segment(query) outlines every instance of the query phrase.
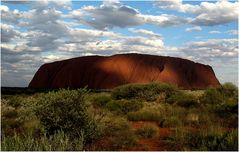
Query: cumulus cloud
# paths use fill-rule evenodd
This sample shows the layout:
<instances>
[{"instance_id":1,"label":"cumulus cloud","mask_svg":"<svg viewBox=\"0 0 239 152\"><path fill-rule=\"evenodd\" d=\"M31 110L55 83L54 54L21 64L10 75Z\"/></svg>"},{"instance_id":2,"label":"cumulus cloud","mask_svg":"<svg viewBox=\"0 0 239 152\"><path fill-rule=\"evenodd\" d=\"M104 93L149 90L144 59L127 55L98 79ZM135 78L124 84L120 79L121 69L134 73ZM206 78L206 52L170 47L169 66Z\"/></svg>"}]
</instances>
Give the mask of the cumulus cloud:
<instances>
[{"instance_id":1,"label":"cumulus cloud","mask_svg":"<svg viewBox=\"0 0 239 152\"><path fill-rule=\"evenodd\" d=\"M142 29L129 28L128 30L131 32L142 35L146 36L155 37L162 37L160 34L156 33L153 32L153 31Z\"/></svg>"},{"instance_id":2,"label":"cumulus cloud","mask_svg":"<svg viewBox=\"0 0 239 152\"><path fill-rule=\"evenodd\" d=\"M197 31L197 32L202 30L203 29L199 26L194 26L196 27L186 28L185 30L186 32L190 32Z\"/></svg>"},{"instance_id":3,"label":"cumulus cloud","mask_svg":"<svg viewBox=\"0 0 239 152\"><path fill-rule=\"evenodd\" d=\"M159 8L169 9L176 10L180 12L188 12L195 13L199 11L200 7L197 5L186 4L182 4L182 0L168 0L166 1L157 1L155 2L156 6L161 7Z\"/></svg>"},{"instance_id":4,"label":"cumulus cloud","mask_svg":"<svg viewBox=\"0 0 239 152\"><path fill-rule=\"evenodd\" d=\"M7 6L3 5L0 6L1 16L1 21L7 23L13 24L17 24L18 23L20 18L22 17L22 13L15 9L16 10L10 10Z\"/></svg>"},{"instance_id":5,"label":"cumulus cloud","mask_svg":"<svg viewBox=\"0 0 239 152\"><path fill-rule=\"evenodd\" d=\"M157 25L163 27L174 26L179 25L183 25L188 23L191 22L191 18L181 18L174 15L162 14L158 16L152 15L147 15L139 14L139 17L143 18L145 22L145 23Z\"/></svg>"},{"instance_id":6,"label":"cumulus cloud","mask_svg":"<svg viewBox=\"0 0 239 152\"><path fill-rule=\"evenodd\" d=\"M118 2L119 1L113 2L106 1L102 5L98 7L94 6L86 6L79 9L71 12L71 16L82 24L89 25L97 29L104 30L110 29L114 27L118 27L123 28L131 26L133 26L145 24L154 24L163 27L178 25L181 25L187 23L192 20L189 18L181 18L174 15L162 14L157 16L153 15L146 15L141 13L136 9L129 6L123 5Z\"/></svg>"},{"instance_id":7,"label":"cumulus cloud","mask_svg":"<svg viewBox=\"0 0 239 152\"><path fill-rule=\"evenodd\" d=\"M5 24L1 24L1 42L10 42L13 38L20 37L21 35L21 34L18 30L14 30L16 29L11 25Z\"/></svg>"},{"instance_id":8,"label":"cumulus cloud","mask_svg":"<svg viewBox=\"0 0 239 152\"><path fill-rule=\"evenodd\" d=\"M236 30L230 30L225 32L228 33L230 35L238 35L238 31Z\"/></svg>"},{"instance_id":9,"label":"cumulus cloud","mask_svg":"<svg viewBox=\"0 0 239 152\"><path fill-rule=\"evenodd\" d=\"M227 61L231 58L236 58L238 55L238 40L236 39L210 39L206 41L201 41L191 42L187 44L183 49L182 47L182 51L189 56L191 56L195 57L195 59L205 63L209 61L212 61L216 59L222 60L228 62L230 61Z\"/></svg>"},{"instance_id":10,"label":"cumulus cloud","mask_svg":"<svg viewBox=\"0 0 239 152\"><path fill-rule=\"evenodd\" d=\"M73 18L78 20L82 23L88 25L89 25L97 29L104 30L115 27L119 27L123 28L129 26L139 25L144 23L143 19L136 16L140 13L138 11L132 8L127 6L109 5L101 5L100 7L88 6L86 6L78 10L76 10L72 13L73 17Z\"/></svg>"},{"instance_id":11,"label":"cumulus cloud","mask_svg":"<svg viewBox=\"0 0 239 152\"><path fill-rule=\"evenodd\" d=\"M191 24L202 26L212 26L217 25L224 24L237 21L238 20L239 10L239 3L237 2L230 2L226 0L222 0L215 3L209 2L201 2L200 5L184 4L183 5L182 0L172 0L170 1L156 1L156 5L161 8L164 8L176 10L180 12L189 13L195 14L197 16L191 22Z\"/></svg>"},{"instance_id":12,"label":"cumulus cloud","mask_svg":"<svg viewBox=\"0 0 239 152\"><path fill-rule=\"evenodd\" d=\"M54 7L59 8L68 9L66 10L71 10L71 6L72 6L71 0L49 0L51 1L47 0L37 0L39 1L34 1L32 4L33 8L35 9L42 10L47 9L49 5L54 5Z\"/></svg>"},{"instance_id":13,"label":"cumulus cloud","mask_svg":"<svg viewBox=\"0 0 239 152\"><path fill-rule=\"evenodd\" d=\"M210 31L207 33L212 34L221 34L221 32L219 31Z\"/></svg>"}]
</instances>

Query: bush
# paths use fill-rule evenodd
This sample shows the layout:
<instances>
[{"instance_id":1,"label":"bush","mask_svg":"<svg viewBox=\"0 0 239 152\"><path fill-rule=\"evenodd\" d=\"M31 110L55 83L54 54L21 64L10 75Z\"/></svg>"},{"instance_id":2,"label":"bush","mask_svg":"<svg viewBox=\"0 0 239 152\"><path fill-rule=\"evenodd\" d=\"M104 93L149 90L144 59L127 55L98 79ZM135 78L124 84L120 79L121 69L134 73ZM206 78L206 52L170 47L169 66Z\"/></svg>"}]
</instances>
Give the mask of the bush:
<instances>
[{"instance_id":1,"label":"bush","mask_svg":"<svg viewBox=\"0 0 239 152\"><path fill-rule=\"evenodd\" d=\"M185 138L187 138L187 143L191 149L191 150L195 150L212 151L229 151L238 150L238 136L237 131L232 131L223 133L213 132L205 134L200 133L193 133L187 134Z\"/></svg>"},{"instance_id":2,"label":"bush","mask_svg":"<svg viewBox=\"0 0 239 152\"><path fill-rule=\"evenodd\" d=\"M221 117L227 117L231 115L239 113L238 112L238 103L222 103L224 104L214 106L212 109L212 111Z\"/></svg>"},{"instance_id":3,"label":"bush","mask_svg":"<svg viewBox=\"0 0 239 152\"><path fill-rule=\"evenodd\" d=\"M8 135L12 135L14 134L14 130L20 130L23 123L23 120L18 118L19 117L19 113L17 109L7 104L8 102L7 100L3 99L1 102L1 125L2 133Z\"/></svg>"},{"instance_id":4,"label":"bush","mask_svg":"<svg viewBox=\"0 0 239 152\"><path fill-rule=\"evenodd\" d=\"M140 99L148 101L155 101L158 95L159 96L161 94L165 94L166 98L167 98L172 94L173 94L178 91L177 87L174 86L169 84L151 83L149 84L129 84L120 86L116 88L112 91L112 98L117 100L120 99L132 99L132 98L136 99Z\"/></svg>"},{"instance_id":5,"label":"bush","mask_svg":"<svg viewBox=\"0 0 239 152\"><path fill-rule=\"evenodd\" d=\"M233 97L231 98L236 98L237 100L238 96L238 87L235 85L229 82L228 83L224 83L221 88L217 89L224 95L224 97L228 98Z\"/></svg>"},{"instance_id":6,"label":"bush","mask_svg":"<svg viewBox=\"0 0 239 152\"><path fill-rule=\"evenodd\" d=\"M7 104L13 107L18 108L20 105L21 107L22 102L24 99L24 98L20 96L14 95L15 96L10 96L10 98L6 101L8 101Z\"/></svg>"},{"instance_id":7,"label":"bush","mask_svg":"<svg viewBox=\"0 0 239 152\"><path fill-rule=\"evenodd\" d=\"M164 119L162 115L158 112L149 110L142 110L135 112L131 112L127 114L127 116L128 120L133 121L155 121L160 122L164 121Z\"/></svg>"},{"instance_id":8,"label":"bush","mask_svg":"<svg viewBox=\"0 0 239 152\"><path fill-rule=\"evenodd\" d=\"M213 88L210 88L206 90L200 100L203 104L207 104L211 105L210 104L212 105L219 104L223 103L224 99L223 101L223 97L221 93L217 90Z\"/></svg>"},{"instance_id":9,"label":"bush","mask_svg":"<svg viewBox=\"0 0 239 152\"><path fill-rule=\"evenodd\" d=\"M200 104L198 103L196 98L192 95L181 92L180 92L178 93L177 93L173 95L166 100L167 103L171 104L175 103L179 106L187 108L196 107Z\"/></svg>"},{"instance_id":10,"label":"bush","mask_svg":"<svg viewBox=\"0 0 239 152\"><path fill-rule=\"evenodd\" d=\"M22 136L17 136L15 133L15 136L11 137L7 137L3 136L1 142L1 150L6 151L65 151L69 150L76 151L74 150L81 151L83 150L83 139L81 138L71 139L65 134L61 131L54 134L49 137L45 136L47 135L41 137L38 139L35 138L30 134Z\"/></svg>"},{"instance_id":11,"label":"bush","mask_svg":"<svg viewBox=\"0 0 239 152\"><path fill-rule=\"evenodd\" d=\"M164 122L163 123L163 127L177 127L182 125L182 123L180 119L176 117L169 117L171 118L166 118Z\"/></svg>"},{"instance_id":12,"label":"bush","mask_svg":"<svg viewBox=\"0 0 239 152\"><path fill-rule=\"evenodd\" d=\"M107 103L111 101L111 100L110 96L104 95L101 95L94 97L92 103L93 101L93 105L99 107L104 107Z\"/></svg>"},{"instance_id":13,"label":"bush","mask_svg":"<svg viewBox=\"0 0 239 152\"><path fill-rule=\"evenodd\" d=\"M71 137L72 139L80 137L83 133L84 143L85 144L93 140L97 135L97 127L96 123L89 113L88 113L84 98L87 92L87 89L73 90L63 89L56 92L50 92L39 97L39 104L36 110L36 114L47 132L48 135L52 135L59 131L62 131Z\"/></svg>"},{"instance_id":14,"label":"bush","mask_svg":"<svg viewBox=\"0 0 239 152\"><path fill-rule=\"evenodd\" d=\"M111 111L116 111L116 112L125 114L129 112L136 111L142 108L143 106L142 102L140 102L136 100L113 100L111 101L106 104L106 108Z\"/></svg>"},{"instance_id":15,"label":"bush","mask_svg":"<svg viewBox=\"0 0 239 152\"><path fill-rule=\"evenodd\" d=\"M105 127L103 132L106 134L104 134L105 138L110 142L106 145L101 145L104 146L97 149L94 150L111 150L109 151L116 150L123 150L126 148L128 148L134 146L136 142L136 138L127 120L123 118L114 116L107 121L107 123L105 123Z\"/></svg>"},{"instance_id":16,"label":"bush","mask_svg":"<svg viewBox=\"0 0 239 152\"><path fill-rule=\"evenodd\" d=\"M135 132L136 134L142 137L147 138L151 138L157 135L157 132L158 128L152 125L146 125L142 126L142 127L137 129Z\"/></svg>"}]
</instances>

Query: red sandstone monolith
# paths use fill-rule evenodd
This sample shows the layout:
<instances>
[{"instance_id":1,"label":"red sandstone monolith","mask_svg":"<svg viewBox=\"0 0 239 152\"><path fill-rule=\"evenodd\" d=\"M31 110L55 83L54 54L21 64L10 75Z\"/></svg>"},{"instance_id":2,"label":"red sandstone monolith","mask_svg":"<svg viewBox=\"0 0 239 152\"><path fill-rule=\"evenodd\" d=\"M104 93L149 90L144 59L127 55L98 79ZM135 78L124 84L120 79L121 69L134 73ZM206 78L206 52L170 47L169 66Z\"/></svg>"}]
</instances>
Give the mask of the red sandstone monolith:
<instances>
[{"instance_id":1,"label":"red sandstone monolith","mask_svg":"<svg viewBox=\"0 0 239 152\"><path fill-rule=\"evenodd\" d=\"M219 87L220 84L215 75L213 70L210 66L179 58L140 54L117 54L119 55L107 56L87 56L49 63L42 65L36 73L29 85L30 88L79 88L87 86L93 89L105 89L117 87L117 86L129 83L148 83L158 81L156 82L171 83L185 89L204 89L208 87Z\"/></svg>"}]
</instances>

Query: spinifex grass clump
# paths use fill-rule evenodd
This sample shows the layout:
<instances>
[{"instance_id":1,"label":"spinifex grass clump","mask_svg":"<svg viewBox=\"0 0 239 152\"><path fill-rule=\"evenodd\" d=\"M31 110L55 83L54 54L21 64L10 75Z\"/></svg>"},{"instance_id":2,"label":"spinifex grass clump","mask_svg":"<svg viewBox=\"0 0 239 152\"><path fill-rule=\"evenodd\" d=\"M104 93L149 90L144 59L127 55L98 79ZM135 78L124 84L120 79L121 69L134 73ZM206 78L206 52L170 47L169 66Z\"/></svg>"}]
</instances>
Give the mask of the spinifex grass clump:
<instances>
[{"instance_id":1,"label":"spinifex grass clump","mask_svg":"<svg viewBox=\"0 0 239 152\"><path fill-rule=\"evenodd\" d=\"M238 150L238 144L237 142L238 138L237 131L229 131L227 132L211 132L205 133L201 132L193 133L188 133L186 136L187 143L191 150L207 150L211 151L215 150L219 151L230 150Z\"/></svg>"},{"instance_id":2,"label":"spinifex grass clump","mask_svg":"<svg viewBox=\"0 0 239 152\"><path fill-rule=\"evenodd\" d=\"M137 111L138 110L142 108L143 106L142 102L135 100L126 100L122 99L120 100L113 100L109 102L106 104L106 108L111 111L114 111L119 113L126 114L129 112Z\"/></svg>"},{"instance_id":3,"label":"spinifex grass clump","mask_svg":"<svg viewBox=\"0 0 239 152\"><path fill-rule=\"evenodd\" d=\"M70 139L63 131L60 131L50 136L43 135L43 136L36 138L31 134L24 135L20 136L16 134L12 137L8 137L4 136L2 138L1 147L3 151L59 151L76 150L78 151L83 150L83 138Z\"/></svg>"},{"instance_id":4,"label":"spinifex grass clump","mask_svg":"<svg viewBox=\"0 0 239 152\"><path fill-rule=\"evenodd\" d=\"M111 101L111 97L103 94L99 94L101 95L94 96L92 100L93 106L98 107L102 107L100 108L105 107L106 104Z\"/></svg>"},{"instance_id":5,"label":"spinifex grass clump","mask_svg":"<svg viewBox=\"0 0 239 152\"><path fill-rule=\"evenodd\" d=\"M136 129L135 133L140 136L144 138L150 138L155 137L158 133L158 128L156 126L152 125L143 125L143 126L137 129Z\"/></svg>"},{"instance_id":6,"label":"spinifex grass clump","mask_svg":"<svg viewBox=\"0 0 239 152\"><path fill-rule=\"evenodd\" d=\"M150 109L142 109L142 110L134 112L129 112L127 115L128 120L133 121L153 121L160 122L164 121L164 118L162 114L156 111L154 111Z\"/></svg>"}]
</instances>

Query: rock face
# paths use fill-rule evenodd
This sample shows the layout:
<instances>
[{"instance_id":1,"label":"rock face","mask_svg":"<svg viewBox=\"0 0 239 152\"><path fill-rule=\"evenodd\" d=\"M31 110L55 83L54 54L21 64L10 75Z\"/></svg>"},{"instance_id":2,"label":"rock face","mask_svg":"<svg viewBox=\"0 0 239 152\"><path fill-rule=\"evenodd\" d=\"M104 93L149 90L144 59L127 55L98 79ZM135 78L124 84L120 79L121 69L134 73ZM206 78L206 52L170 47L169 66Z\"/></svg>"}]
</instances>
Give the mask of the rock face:
<instances>
[{"instance_id":1,"label":"rock face","mask_svg":"<svg viewBox=\"0 0 239 152\"><path fill-rule=\"evenodd\" d=\"M210 66L197 63L185 59L170 57L159 56L139 54L118 54L120 55L107 56L87 56L49 63L42 65L36 73L29 85L30 88L78 88L88 86L88 88L97 89L113 88L120 85L130 83L147 83L156 81L161 82L174 84L185 89L203 89L209 87L219 87L220 84L215 75L212 68Z\"/></svg>"}]
</instances>

